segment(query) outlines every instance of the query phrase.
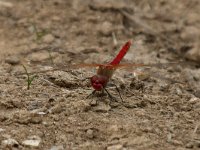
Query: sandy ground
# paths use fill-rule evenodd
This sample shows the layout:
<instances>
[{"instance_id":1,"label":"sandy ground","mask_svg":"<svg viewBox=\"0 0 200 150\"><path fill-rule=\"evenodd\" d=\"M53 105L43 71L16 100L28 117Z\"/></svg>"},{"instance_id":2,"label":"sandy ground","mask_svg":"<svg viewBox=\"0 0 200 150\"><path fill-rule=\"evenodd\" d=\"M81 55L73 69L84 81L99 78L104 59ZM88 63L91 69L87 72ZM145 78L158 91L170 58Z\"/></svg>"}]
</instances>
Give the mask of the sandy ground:
<instances>
[{"instance_id":1,"label":"sandy ground","mask_svg":"<svg viewBox=\"0 0 200 150\"><path fill-rule=\"evenodd\" d=\"M139 150L148 149L155 149L159 150L174 149L179 150L200 148L200 89L200 15L200 4L199 0L96 0L44 0L0 0L0 131L0 149L4 150L9 149L19 150L36 149L42 150L91 149L124 150L135 149ZM107 87L110 93L115 97L116 101L110 100L107 94L103 95L98 93L86 99L92 91L88 78L95 74L95 68L71 68L71 64L94 63L106 63L113 59L122 45L130 39L133 43L122 63L164 64L144 69L140 68L119 69L115 73L111 81L117 85L123 98L122 102L115 88L112 84ZM35 76L29 89L27 89L27 76L21 64L25 66L31 77ZM55 71L43 71L59 68ZM171 62L180 62L174 64Z\"/></svg>"}]
</instances>

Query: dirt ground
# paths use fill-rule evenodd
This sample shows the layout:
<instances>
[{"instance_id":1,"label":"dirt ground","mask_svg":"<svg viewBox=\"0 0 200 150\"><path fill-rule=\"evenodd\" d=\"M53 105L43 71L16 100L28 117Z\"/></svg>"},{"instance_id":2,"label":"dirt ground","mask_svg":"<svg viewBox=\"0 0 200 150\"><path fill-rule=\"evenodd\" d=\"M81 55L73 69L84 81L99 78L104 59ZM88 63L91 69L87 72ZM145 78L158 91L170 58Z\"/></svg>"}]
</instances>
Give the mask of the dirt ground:
<instances>
[{"instance_id":1,"label":"dirt ground","mask_svg":"<svg viewBox=\"0 0 200 150\"><path fill-rule=\"evenodd\" d=\"M179 150L200 148L200 43L200 0L83 0L0 0L0 131L0 149L26 150L30 149L49 150L83 149L132 150L155 149L159 150L174 149ZM132 45L122 63L165 64L161 65L154 65L143 70L134 68L116 70L111 82L115 83L120 90L123 99L122 103L115 88L112 84L107 87L110 93L115 97L117 101L111 101L107 95L98 94L86 98L92 91L88 78L95 74L95 68L71 68L70 64L97 63L109 62L117 53L122 45L128 40L132 40ZM27 76L21 64L25 66L31 77L36 76L27 90ZM44 72L53 68L59 68L59 70ZM180 63L168 64L171 62L178 62Z\"/></svg>"}]
</instances>

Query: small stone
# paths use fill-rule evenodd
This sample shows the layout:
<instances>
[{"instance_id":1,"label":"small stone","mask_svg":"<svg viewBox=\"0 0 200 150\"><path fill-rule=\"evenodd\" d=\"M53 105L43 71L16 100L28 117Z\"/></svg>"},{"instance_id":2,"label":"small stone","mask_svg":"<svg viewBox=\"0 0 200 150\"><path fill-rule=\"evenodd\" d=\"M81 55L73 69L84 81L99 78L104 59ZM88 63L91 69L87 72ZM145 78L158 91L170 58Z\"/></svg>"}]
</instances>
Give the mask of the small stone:
<instances>
[{"instance_id":1,"label":"small stone","mask_svg":"<svg viewBox=\"0 0 200 150\"><path fill-rule=\"evenodd\" d=\"M193 148L194 147L194 143L192 142L190 142L186 144L186 148Z\"/></svg>"},{"instance_id":2,"label":"small stone","mask_svg":"<svg viewBox=\"0 0 200 150\"><path fill-rule=\"evenodd\" d=\"M182 92L180 88L176 88L175 91L177 95L182 95Z\"/></svg>"},{"instance_id":3,"label":"small stone","mask_svg":"<svg viewBox=\"0 0 200 150\"><path fill-rule=\"evenodd\" d=\"M50 113L54 114L58 114L64 111L65 109L63 105L59 104L56 105L49 110Z\"/></svg>"},{"instance_id":4,"label":"small stone","mask_svg":"<svg viewBox=\"0 0 200 150\"><path fill-rule=\"evenodd\" d=\"M196 90L194 94L196 97L200 98L200 90Z\"/></svg>"},{"instance_id":5,"label":"small stone","mask_svg":"<svg viewBox=\"0 0 200 150\"><path fill-rule=\"evenodd\" d=\"M134 75L137 80L144 81L149 79L150 78L150 74L146 73L142 73L134 72Z\"/></svg>"},{"instance_id":6,"label":"small stone","mask_svg":"<svg viewBox=\"0 0 200 150\"><path fill-rule=\"evenodd\" d=\"M1 129L0 127L0 132L2 132L6 130L2 128Z\"/></svg>"},{"instance_id":7,"label":"small stone","mask_svg":"<svg viewBox=\"0 0 200 150\"><path fill-rule=\"evenodd\" d=\"M50 150L64 150L64 149L63 145L59 145L61 146L52 146Z\"/></svg>"},{"instance_id":8,"label":"small stone","mask_svg":"<svg viewBox=\"0 0 200 150\"><path fill-rule=\"evenodd\" d=\"M198 43L196 44L195 45L191 50L186 53L185 57L190 60L198 62L200 62L200 44Z\"/></svg>"},{"instance_id":9,"label":"small stone","mask_svg":"<svg viewBox=\"0 0 200 150\"><path fill-rule=\"evenodd\" d=\"M44 60L49 59L49 54L46 52L47 53L43 52L36 52L38 53L33 53L28 56L29 60L35 62L40 62Z\"/></svg>"},{"instance_id":10,"label":"small stone","mask_svg":"<svg viewBox=\"0 0 200 150\"><path fill-rule=\"evenodd\" d=\"M16 65L20 63L20 61L19 57L12 55L14 56L10 56L5 59L5 62L12 65Z\"/></svg>"},{"instance_id":11,"label":"small stone","mask_svg":"<svg viewBox=\"0 0 200 150\"><path fill-rule=\"evenodd\" d=\"M38 147L41 141L41 138L37 136L34 135L34 136L29 137L28 140L25 140L21 143L25 146L32 147Z\"/></svg>"},{"instance_id":12,"label":"small stone","mask_svg":"<svg viewBox=\"0 0 200 150\"><path fill-rule=\"evenodd\" d=\"M86 136L91 139L94 138L94 133L92 129L88 129L86 132Z\"/></svg>"},{"instance_id":13,"label":"small stone","mask_svg":"<svg viewBox=\"0 0 200 150\"><path fill-rule=\"evenodd\" d=\"M200 102L200 98L194 97L190 99L189 102L191 104L195 104L199 102Z\"/></svg>"},{"instance_id":14,"label":"small stone","mask_svg":"<svg viewBox=\"0 0 200 150\"><path fill-rule=\"evenodd\" d=\"M53 42L55 39L55 38L52 34L48 34L43 37L43 42L48 43L48 44Z\"/></svg>"},{"instance_id":15,"label":"small stone","mask_svg":"<svg viewBox=\"0 0 200 150\"><path fill-rule=\"evenodd\" d=\"M11 138L4 140L0 143L5 146L18 147L19 143L14 139Z\"/></svg>"},{"instance_id":16,"label":"small stone","mask_svg":"<svg viewBox=\"0 0 200 150\"><path fill-rule=\"evenodd\" d=\"M42 119L43 118L34 116L32 117L31 118L29 122L34 124L38 124L42 123Z\"/></svg>"},{"instance_id":17,"label":"small stone","mask_svg":"<svg viewBox=\"0 0 200 150\"><path fill-rule=\"evenodd\" d=\"M91 109L91 107L86 101L82 100L79 101L75 102L74 101L73 106L76 108L78 108L76 109L82 112L85 112Z\"/></svg>"},{"instance_id":18,"label":"small stone","mask_svg":"<svg viewBox=\"0 0 200 150\"><path fill-rule=\"evenodd\" d=\"M9 2L4 1L6 2L2 1L0 1L0 7L4 7L11 8L13 7L13 3Z\"/></svg>"},{"instance_id":19,"label":"small stone","mask_svg":"<svg viewBox=\"0 0 200 150\"><path fill-rule=\"evenodd\" d=\"M197 39L198 39L199 35L200 37L200 32L198 28L194 26L187 26L181 34L181 38L186 41L193 41Z\"/></svg>"},{"instance_id":20,"label":"small stone","mask_svg":"<svg viewBox=\"0 0 200 150\"><path fill-rule=\"evenodd\" d=\"M90 4L90 7L96 10L122 10L129 9L129 7L131 6L127 5L126 1L120 0L93 0L93 3Z\"/></svg>"},{"instance_id":21,"label":"small stone","mask_svg":"<svg viewBox=\"0 0 200 150\"><path fill-rule=\"evenodd\" d=\"M119 131L119 127L116 125L112 125L109 129L111 133L113 133Z\"/></svg>"},{"instance_id":22,"label":"small stone","mask_svg":"<svg viewBox=\"0 0 200 150\"><path fill-rule=\"evenodd\" d=\"M58 16L53 16L52 19L54 21L60 21L62 19Z\"/></svg>"},{"instance_id":23,"label":"small stone","mask_svg":"<svg viewBox=\"0 0 200 150\"><path fill-rule=\"evenodd\" d=\"M119 144L115 145L109 146L108 145L107 150L122 150L123 146Z\"/></svg>"},{"instance_id":24,"label":"small stone","mask_svg":"<svg viewBox=\"0 0 200 150\"><path fill-rule=\"evenodd\" d=\"M44 112L37 112L38 115L46 115L46 113Z\"/></svg>"},{"instance_id":25,"label":"small stone","mask_svg":"<svg viewBox=\"0 0 200 150\"><path fill-rule=\"evenodd\" d=\"M99 27L99 33L105 36L107 36L111 35L111 34L113 30L113 25L109 22L107 21L105 22L101 25Z\"/></svg>"},{"instance_id":26,"label":"small stone","mask_svg":"<svg viewBox=\"0 0 200 150\"><path fill-rule=\"evenodd\" d=\"M93 111L105 113L109 111L111 108L111 106L107 104L101 103L99 103L96 107L92 108L95 110Z\"/></svg>"},{"instance_id":27,"label":"small stone","mask_svg":"<svg viewBox=\"0 0 200 150\"><path fill-rule=\"evenodd\" d=\"M92 106L96 106L97 104L97 100L96 99L92 99L90 102L91 107Z\"/></svg>"},{"instance_id":28,"label":"small stone","mask_svg":"<svg viewBox=\"0 0 200 150\"><path fill-rule=\"evenodd\" d=\"M173 145L179 146L184 144L182 142L177 140L174 140L172 141Z\"/></svg>"}]
</instances>

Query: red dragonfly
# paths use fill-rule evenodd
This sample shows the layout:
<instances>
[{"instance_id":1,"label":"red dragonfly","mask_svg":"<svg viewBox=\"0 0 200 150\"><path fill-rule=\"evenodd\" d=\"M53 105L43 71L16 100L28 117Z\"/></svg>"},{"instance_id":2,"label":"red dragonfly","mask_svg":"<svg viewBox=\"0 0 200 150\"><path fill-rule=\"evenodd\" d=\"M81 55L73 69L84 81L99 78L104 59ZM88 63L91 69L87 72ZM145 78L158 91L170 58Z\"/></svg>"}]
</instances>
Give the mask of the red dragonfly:
<instances>
[{"instance_id":1,"label":"red dragonfly","mask_svg":"<svg viewBox=\"0 0 200 150\"><path fill-rule=\"evenodd\" d=\"M82 67L98 67L97 72L97 74L91 77L90 80L91 84L94 89L94 90L88 97L92 95L97 91L101 91L104 92L104 90L105 90L110 98L113 99L112 95L110 94L106 88L106 87L114 72L117 68L124 67L129 67L138 66L136 67L142 66L146 66L148 65L140 64L120 64L121 61L126 54L129 49L131 45L131 41L129 41L125 43L117 55L110 63L106 64L82 64L77 66ZM121 100L123 100L119 91L119 90L115 84L115 86L120 96Z\"/></svg>"}]
</instances>

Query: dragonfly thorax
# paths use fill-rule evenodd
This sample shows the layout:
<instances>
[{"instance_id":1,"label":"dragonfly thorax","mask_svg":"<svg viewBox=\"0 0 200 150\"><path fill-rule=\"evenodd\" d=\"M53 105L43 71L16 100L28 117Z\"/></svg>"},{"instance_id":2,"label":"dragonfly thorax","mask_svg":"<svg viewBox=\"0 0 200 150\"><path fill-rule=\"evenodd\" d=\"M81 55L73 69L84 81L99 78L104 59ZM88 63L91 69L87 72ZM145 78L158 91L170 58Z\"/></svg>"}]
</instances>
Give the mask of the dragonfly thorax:
<instances>
[{"instance_id":1,"label":"dragonfly thorax","mask_svg":"<svg viewBox=\"0 0 200 150\"><path fill-rule=\"evenodd\" d=\"M100 91L104 88L105 88L109 80L108 77L100 75L93 75L95 76L91 77L91 84L94 89L98 91Z\"/></svg>"}]
</instances>

